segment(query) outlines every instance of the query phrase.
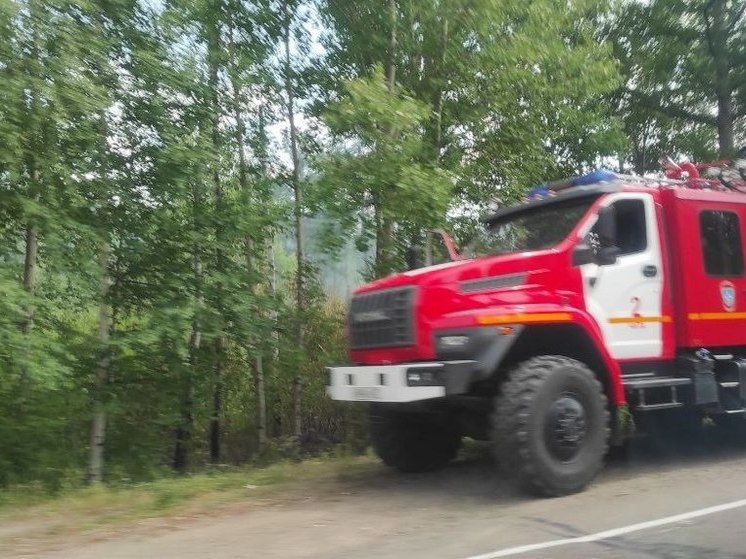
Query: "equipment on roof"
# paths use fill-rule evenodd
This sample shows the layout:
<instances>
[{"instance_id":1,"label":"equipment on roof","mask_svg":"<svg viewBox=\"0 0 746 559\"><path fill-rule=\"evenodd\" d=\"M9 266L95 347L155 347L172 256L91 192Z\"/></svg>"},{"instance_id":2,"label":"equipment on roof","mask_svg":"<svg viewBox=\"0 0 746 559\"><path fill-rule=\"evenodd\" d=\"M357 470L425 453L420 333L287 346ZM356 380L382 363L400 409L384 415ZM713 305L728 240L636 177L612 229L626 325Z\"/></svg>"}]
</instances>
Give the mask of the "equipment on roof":
<instances>
[{"instance_id":1,"label":"equipment on roof","mask_svg":"<svg viewBox=\"0 0 746 559\"><path fill-rule=\"evenodd\" d=\"M687 187L692 188L731 191L746 193L746 148L742 148L737 158L733 160L723 160L696 164L686 161L676 164L670 156L661 157L661 163L664 168L668 178L683 179Z\"/></svg>"}]
</instances>

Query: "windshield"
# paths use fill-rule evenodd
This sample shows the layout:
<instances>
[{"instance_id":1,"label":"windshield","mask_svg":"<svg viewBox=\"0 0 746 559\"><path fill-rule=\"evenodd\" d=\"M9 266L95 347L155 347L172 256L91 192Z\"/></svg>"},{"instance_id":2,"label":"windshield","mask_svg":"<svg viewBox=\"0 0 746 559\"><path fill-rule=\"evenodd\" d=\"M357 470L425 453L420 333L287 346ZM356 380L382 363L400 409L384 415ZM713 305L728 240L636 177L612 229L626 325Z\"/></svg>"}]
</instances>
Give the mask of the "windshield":
<instances>
[{"instance_id":1,"label":"windshield","mask_svg":"<svg viewBox=\"0 0 746 559\"><path fill-rule=\"evenodd\" d=\"M491 223L471 240L465 251L469 257L507 254L548 249L558 244L566 238L594 201L592 198L551 204L508 215Z\"/></svg>"}]
</instances>

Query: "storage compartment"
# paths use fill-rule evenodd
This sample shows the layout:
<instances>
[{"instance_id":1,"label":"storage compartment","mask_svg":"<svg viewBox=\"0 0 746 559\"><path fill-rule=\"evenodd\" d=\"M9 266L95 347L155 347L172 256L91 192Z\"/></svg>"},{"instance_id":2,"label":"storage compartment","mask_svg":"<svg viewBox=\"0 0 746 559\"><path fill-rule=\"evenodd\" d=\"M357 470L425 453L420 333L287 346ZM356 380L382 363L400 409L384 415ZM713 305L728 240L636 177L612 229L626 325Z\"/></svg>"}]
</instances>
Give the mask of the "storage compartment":
<instances>
[{"instance_id":1,"label":"storage compartment","mask_svg":"<svg viewBox=\"0 0 746 559\"><path fill-rule=\"evenodd\" d=\"M719 395L718 384L715 374L715 362L710 356L683 355L678 358L677 362L679 375L684 376L689 376L692 380L692 403L698 405L716 403L720 402Z\"/></svg>"},{"instance_id":2,"label":"storage compartment","mask_svg":"<svg viewBox=\"0 0 746 559\"><path fill-rule=\"evenodd\" d=\"M741 399L746 401L746 360L742 359L733 360L718 362L717 367L718 376L722 382L738 382L740 386L738 386Z\"/></svg>"},{"instance_id":3,"label":"storage compartment","mask_svg":"<svg viewBox=\"0 0 746 559\"><path fill-rule=\"evenodd\" d=\"M719 394L717 381L713 372L694 372L692 375L694 399L693 403L697 405L715 403L719 402Z\"/></svg>"}]
</instances>

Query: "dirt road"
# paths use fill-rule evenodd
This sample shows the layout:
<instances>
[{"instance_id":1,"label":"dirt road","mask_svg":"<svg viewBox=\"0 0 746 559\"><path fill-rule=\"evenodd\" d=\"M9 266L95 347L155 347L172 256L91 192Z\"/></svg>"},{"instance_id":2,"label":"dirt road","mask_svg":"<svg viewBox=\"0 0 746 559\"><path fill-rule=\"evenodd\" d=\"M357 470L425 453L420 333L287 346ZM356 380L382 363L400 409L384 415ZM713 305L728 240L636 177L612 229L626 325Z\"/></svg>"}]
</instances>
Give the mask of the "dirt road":
<instances>
[{"instance_id":1,"label":"dirt road","mask_svg":"<svg viewBox=\"0 0 746 559\"><path fill-rule=\"evenodd\" d=\"M711 428L700 441L671 444L666 438L636 442L627 460L613 460L592 487L578 495L556 499L533 499L525 496L497 477L486 454L460 460L444 471L426 475L402 476L382 468L364 480L334 484L334 490L319 494L310 487L306 494L243 505L214 517L195 519L170 519L157 525L136 526L114 533L56 542L52 549L34 551L28 544L15 548L13 556L65 559L122 558L279 558L401 558L488 559L506 556L569 558L586 557L729 558L746 556L746 442L722 437ZM648 522L641 528L633 525Z\"/></svg>"}]
</instances>

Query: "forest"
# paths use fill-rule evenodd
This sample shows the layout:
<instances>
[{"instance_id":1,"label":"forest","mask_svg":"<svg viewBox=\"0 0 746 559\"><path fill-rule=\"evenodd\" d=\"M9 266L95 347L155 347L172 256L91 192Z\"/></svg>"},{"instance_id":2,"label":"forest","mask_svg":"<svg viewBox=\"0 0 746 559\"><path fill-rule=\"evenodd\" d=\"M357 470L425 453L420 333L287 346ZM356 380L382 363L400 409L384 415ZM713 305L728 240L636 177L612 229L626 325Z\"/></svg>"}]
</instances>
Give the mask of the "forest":
<instances>
[{"instance_id":1,"label":"forest","mask_svg":"<svg viewBox=\"0 0 746 559\"><path fill-rule=\"evenodd\" d=\"M405 269L407 248L422 243L427 230L446 227L463 244L487 211L519 199L532 185L602 167L626 173L655 173L663 155L700 161L731 157L746 141L746 3L735 0L149 0L0 0L0 488L35 482L49 491L85 484L139 481L215 467L335 452L361 452L367 445L364 410L326 399L324 366L345 361L345 297L326 288L322 276L342 254L354 253L362 264L357 283Z\"/></svg>"}]
</instances>

